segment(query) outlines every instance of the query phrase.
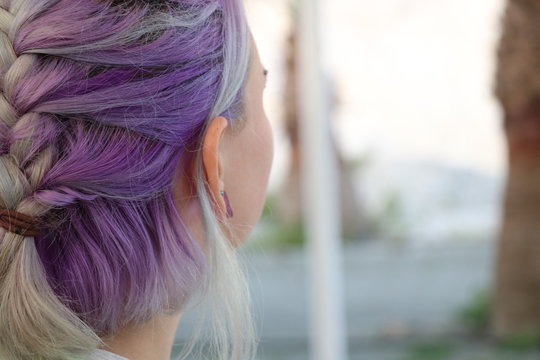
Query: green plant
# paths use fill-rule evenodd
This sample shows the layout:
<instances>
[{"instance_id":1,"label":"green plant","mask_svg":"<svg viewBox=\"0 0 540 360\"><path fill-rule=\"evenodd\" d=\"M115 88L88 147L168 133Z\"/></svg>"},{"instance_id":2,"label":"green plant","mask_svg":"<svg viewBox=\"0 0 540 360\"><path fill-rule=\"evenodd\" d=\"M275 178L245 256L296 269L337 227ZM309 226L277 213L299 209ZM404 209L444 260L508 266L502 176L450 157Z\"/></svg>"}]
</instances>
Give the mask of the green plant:
<instances>
[{"instance_id":1,"label":"green plant","mask_svg":"<svg viewBox=\"0 0 540 360\"><path fill-rule=\"evenodd\" d=\"M433 342L418 344L411 347L408 354L406 358L408 360L442 360L447 359L453 354L454 350L454 345L446 342L439 341L437 342Z\"/></svg>"},{"instance_id":2,"label":"green plant","mask_svg":"<svg viewBox=\"0 0 540 360\"><path fill-rule=\"evenodd\" d=\"M521 352L525 351L529 351L538 348L540 345L540 333L537 331L526 331L509 336L508 336L503 339L499 340L497 344L499 349L517 351Z\"/></svg>"},{"instance_id":3,"label":"green plant","mask_svg":"<svg viewBox=\"0 0 540 360\"><path fill-rule=\"evenodd\" d=\"M266 197L261 216L264 219L274 219L273 212L276 211L277 198L277 194L273 193L269 193Z\"/></svg>"},{"instance_id":4,"label":"green plant","mask_svg":"<svg viewBox=\"0 0 540 360\"><path fill-rule=\"evenodd\" d=\"M301 223L291 224L283 224L271 222L266 225L264 230L254 236L254 240L251 242L253 246L265 248L283 249L298 248L303 246L304 242L304 231Z\"/></svg>"},{"instance_id":5,"label":"green plant","mask_svg":"<svg viewBox=\"0 0 540 360\"><path fill-rule=\"evenodd\" d=\"M477 292L468 304L467 304L460 310L459 315L460 320L472 331L477 334L486 335L488 330L491 308L491 297L492 299L491 291L486 289Z\"/></svg>"},{"instance_id":6,"label":"green plant","mask_svg":"<svg viewBox=\"0 0 540 360\"><path fill-rule=\"evenodd\" d=\"M283 248L286 247L300 247L304 245L305 239L303 226L300 222L296 224L288 224L279 226L271 235L273 239L271 243L277 247Z\"/></svg>"}]
</instances>

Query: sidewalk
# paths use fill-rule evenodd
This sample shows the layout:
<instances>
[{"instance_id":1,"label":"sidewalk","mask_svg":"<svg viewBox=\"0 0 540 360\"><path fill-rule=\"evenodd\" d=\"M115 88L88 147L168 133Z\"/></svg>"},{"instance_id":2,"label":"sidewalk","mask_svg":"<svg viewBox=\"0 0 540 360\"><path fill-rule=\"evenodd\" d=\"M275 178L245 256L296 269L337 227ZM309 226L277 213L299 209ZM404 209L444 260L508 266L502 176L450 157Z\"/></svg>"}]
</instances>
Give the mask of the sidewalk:
<instances>
[{"instance_id":1,"label":"sidewalk","mask_svg":"<svg viewBox=\"0 0 540 360\"><path fill-rule=\"evenodd\" d=\"M431 335L456 331L455 313L472 299L476 293L490 285L493 256L493 243L486 241L469 241L447 242L422 245L408 244L394 244L372 241L349 246L345 249L344 264L347 313L349 336L353 338L380 337L399 337L403 335ZM275 253L267 251L250 257L251 287L257 311L260 315L260 332L264 339L304 339L307 334L307 312L308 307L305 256L303 252Z\"/></svg>"},{"instance_id":2,"label":"sidewalk","mask_svg":"<svg viewBox=\"0 0 540 360\"><path fill-rule=\"evenodd\" d=\"M479 292L490 286L495 243L487 240L463 240L426 244L390 244L379 241L370 241L349 246L345 249L344 258L350 360L385 360L432 359L465 360L529 359L527 354L498 356L489 344L471 343L450 334L459 334L462 329L457 320L457 312ZM301 251L282 252L249 250L248 263L250 284L254 302L258 330L261 340L259 350L260 360L308 360L308 339L307 316L308 307L305 254ZM443 352L444 357L409 357L421 351ZM536 354L530 359L540 357Z\"/></svg>"}]
</instances>

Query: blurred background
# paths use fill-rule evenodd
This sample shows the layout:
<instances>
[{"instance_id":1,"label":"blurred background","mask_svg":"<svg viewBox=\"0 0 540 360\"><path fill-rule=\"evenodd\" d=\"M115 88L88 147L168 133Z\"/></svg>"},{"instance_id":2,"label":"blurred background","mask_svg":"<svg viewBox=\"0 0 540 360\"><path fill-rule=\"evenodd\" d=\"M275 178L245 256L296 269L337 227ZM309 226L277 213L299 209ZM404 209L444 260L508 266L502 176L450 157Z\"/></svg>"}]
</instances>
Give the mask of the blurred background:
<instances>
[{"instance_id":1,"label":"blurred background","mask_svg":"<svg viewBox=\"0 0 540 360\"><path fill-rule=\"evenodd\" d=\"M536 216L540 214L540 108L536 105L540 88L540 5L536 0L336 0L320 2L319 24L321 59L325 93L329 101L328 116L338 169L341 238L327 240L340 243L347 352L349 359L389 360L484 359L540 359L540 295L540 222ZM269 71L265 97L266 112L274 127L275 157L267 201L261 221L248 242L239 250L247 260L260 340L259 359L310 359L310 335L307 242L303 222L300 178L302 165L297 98L299 5L293 0L245 0L249 21L264 65Z\"/></svg>"}]
</instances>

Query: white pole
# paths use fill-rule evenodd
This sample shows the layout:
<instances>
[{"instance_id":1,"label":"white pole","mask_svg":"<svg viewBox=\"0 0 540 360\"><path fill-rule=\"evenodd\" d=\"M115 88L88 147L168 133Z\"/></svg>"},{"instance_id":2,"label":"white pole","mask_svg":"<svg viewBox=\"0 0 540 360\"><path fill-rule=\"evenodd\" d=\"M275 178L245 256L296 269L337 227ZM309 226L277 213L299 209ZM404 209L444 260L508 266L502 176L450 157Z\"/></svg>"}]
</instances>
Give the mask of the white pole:
<instances>
[{"instance_id":1,"label":"white pole","mask_svg":"<svg viewBox=\"0 0 540 360\"><path fill-rule=\"evenodd\" d=\"M302 190L304 223L307 242L310 314L310 351L312 360L345 360L347 356L347 344L341 246L340 215L337 159L331 137L329 111L329 101L322 75L319 49L320 41L318 30L318 0L299 0L298 66L301 152L302 156Z\"/></svg>"}]
</instances>

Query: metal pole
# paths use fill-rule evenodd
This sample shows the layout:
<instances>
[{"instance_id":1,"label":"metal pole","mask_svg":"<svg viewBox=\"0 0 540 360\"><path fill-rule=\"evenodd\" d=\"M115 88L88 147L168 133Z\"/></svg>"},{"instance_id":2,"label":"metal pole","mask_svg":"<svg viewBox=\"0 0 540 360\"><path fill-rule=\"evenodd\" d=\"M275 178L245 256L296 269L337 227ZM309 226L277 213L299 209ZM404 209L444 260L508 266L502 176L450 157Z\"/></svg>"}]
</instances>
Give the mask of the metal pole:
<instances>
[{"instance_id":1,"label":"metal pole","mask_svg":"<svg viewBox=\"0 0 540 360\"><path fill-rule=\"evenodd\" d=\"M314 360L345 360L347 356L347 338L343 281L340 218L337 159L331 137L329 113L329 101L322 75L319 49L320 41L318 30L318 0L300 0L298 15L299 19L298 48L298 67L301 151L302 155L302 190L304 223L307 242L310 314L310 358Z\"/></svg>"}]
</instances>

